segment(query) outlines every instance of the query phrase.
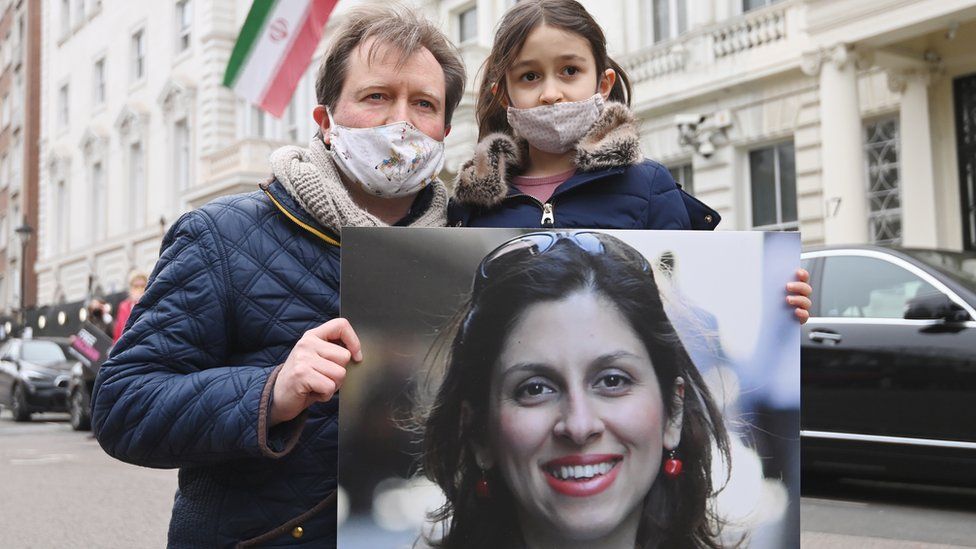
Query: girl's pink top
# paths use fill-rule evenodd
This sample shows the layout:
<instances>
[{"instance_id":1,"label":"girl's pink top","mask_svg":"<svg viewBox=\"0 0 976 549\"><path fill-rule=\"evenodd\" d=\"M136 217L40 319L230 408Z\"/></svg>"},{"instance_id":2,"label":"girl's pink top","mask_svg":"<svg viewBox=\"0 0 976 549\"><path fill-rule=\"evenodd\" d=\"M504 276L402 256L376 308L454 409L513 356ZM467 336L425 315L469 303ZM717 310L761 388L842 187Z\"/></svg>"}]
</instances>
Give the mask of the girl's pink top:
<instances>
[{"instance_id":1,"label":"girl's pink top","mask_svg":"<svg viewBox=\"0 0 976 549\"><path fill-rule=\"evenodd\" d=\"M568 179L576 172L575 168L566 172L550 176L536 177L516 176L513 180L513 185L521 192L527 195L531 196L544 203L548 201L557 187Z\"/></svg>"}]
</instances>

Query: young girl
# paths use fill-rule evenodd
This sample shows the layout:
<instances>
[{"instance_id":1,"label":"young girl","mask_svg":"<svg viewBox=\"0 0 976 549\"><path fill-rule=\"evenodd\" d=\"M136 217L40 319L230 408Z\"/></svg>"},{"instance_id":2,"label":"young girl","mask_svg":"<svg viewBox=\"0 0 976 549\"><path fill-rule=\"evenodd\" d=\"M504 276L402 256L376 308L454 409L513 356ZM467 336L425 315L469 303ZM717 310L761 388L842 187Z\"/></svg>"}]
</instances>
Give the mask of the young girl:
<instances>
[{"instance_id":1,"label":"young girl","mask_svg":"<svg viewBox=\"0 0 976 549\"><path fill-rule=\"evenodd\" d=\"M719 214L678 187L665 167L641 154L637 124L630 108L630 81L621 67L608 56L604 33L584 7L574 0L538 0L518 2L504 15L485 65L476 108L480 139L473 158L463 165L454 184L454 195L449 212L450 225L478 227L645 229L714 229L720 220ZM787 298L802 323L808 318L810 288L806 271L800 270Z\"/></svg>"}]
</instances>

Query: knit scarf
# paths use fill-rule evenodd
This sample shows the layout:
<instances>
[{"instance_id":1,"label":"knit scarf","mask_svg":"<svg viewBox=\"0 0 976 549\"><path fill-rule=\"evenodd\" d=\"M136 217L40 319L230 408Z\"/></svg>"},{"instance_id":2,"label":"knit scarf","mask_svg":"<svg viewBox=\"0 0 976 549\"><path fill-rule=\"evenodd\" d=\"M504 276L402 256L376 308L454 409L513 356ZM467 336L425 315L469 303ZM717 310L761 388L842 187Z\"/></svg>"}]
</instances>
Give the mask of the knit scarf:
<instances>
[{"instance_id":1,"label":"knit scarf","mask_svg":"<svg viewBox=\"0 0 976 549\"><path fill-rule=\"evenodd\" d=\"M313 137L309 147L285 146L272 153L270 159L274 175L298 204L325 228L341 233L342 226L369 227L380 227L389 225L356 204L342 182L332 159L332 153L319 137ZM430 227L442 227L446 225L446 214L448 199L447 189L440 180L431 183L434 195L431 202L424 212L419 213L409 226Z\"/></svg>"}]
</instances>

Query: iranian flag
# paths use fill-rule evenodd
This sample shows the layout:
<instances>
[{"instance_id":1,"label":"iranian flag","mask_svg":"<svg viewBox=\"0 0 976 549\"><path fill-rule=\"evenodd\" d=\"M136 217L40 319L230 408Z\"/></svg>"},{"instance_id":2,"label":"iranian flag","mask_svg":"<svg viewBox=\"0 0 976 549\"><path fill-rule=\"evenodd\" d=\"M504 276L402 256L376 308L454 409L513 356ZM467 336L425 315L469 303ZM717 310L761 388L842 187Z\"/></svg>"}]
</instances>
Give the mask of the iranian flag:
<instances>
[{"instance_id":1,"label":"iranian flag","mask_svg":"<svg viewBox=\"0 0 976 549\"><path fill-rule=\"evenodd\" d=\"M291 99L298 82L308 66L323 33L327 20L339 0L255 0L246 19L230 58L224 77L224 85L232 89L238 94L275 116L280 118Z\"/></svg>"}]
</instances>

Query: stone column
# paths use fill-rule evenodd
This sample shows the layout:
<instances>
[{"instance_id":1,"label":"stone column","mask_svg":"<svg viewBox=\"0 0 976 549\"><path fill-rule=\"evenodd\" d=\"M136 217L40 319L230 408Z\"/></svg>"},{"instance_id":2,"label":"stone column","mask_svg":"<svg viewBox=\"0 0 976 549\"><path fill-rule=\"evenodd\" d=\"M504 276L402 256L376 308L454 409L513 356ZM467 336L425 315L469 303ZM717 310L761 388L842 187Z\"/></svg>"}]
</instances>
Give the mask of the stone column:
<instances>
[{"instance_id":1,"label":"stone column","mask_svg":"<svg viewBox=\"0 0 976 549\"><path fill-rule=\"evenodd\" d=\"M932 138L929 112L928 89L930 82L930 71L926 69L892 71L888 73L888 84L891 91L901 93L899 132L899 175L900 197L902 224L902 245L914 247L937 247L936 193L933 169Z\"/></svg>"},{"instance_id":2,"label":"stone column","mask_svg":"<svg viewBox=\"0 0 976 549\"><path fill-rule=\"evenodd\" d=\"M845 244L866 243L868 239L868 207L865 177L865 159L857 82L857 55L849 45L841 44L827 50L804 55L803 71L811 76L819 73L820 87L822 188L824 202L824 238L826 244Z\"/></svg>"}]
</instances>

